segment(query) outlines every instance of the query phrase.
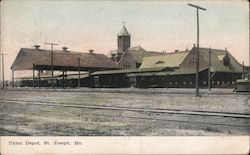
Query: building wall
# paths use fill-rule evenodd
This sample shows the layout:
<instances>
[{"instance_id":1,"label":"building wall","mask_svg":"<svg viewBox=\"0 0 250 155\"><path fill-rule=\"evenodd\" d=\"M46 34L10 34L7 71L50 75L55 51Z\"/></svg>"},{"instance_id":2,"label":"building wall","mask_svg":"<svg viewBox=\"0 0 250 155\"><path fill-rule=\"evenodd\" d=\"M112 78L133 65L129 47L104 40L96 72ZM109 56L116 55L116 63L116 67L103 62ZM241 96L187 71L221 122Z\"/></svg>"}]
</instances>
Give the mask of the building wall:
<instances>
[{"instance_id":1,"label":"building wall","mask_svg":"<svg viewBox=\"0 0 250 155\"><path fill-rule=\"evenodd\" d=\"M118 52L123 53L126 49L130 47L130 36L118 36Z\"/></svg>"},{"instance_id":2,"label":"building wall","mask_svg":"<svg viewBox=\"0 0 250 155\"><path fill-rule=\"evenodd\" d=\"M92 76L85 78L81 79L81 87L88 87L119 88L132 87L143 88L195 88L195 74L171 75L157 76L153 75L151 76L147 76L127 77L127 74L123 73L121 74L99 75ZM235 88L236 80L241 78L241 73L211 73L211 88ZM208 72L209 71L205 70L199 73L199 88L208 88ZM69 87L71 88L78 87L78 79L65 79L64 83L64 87ZM51 81L45 79L40 81L40 87L51 87ZM27 86L28 88L33 86L32 80L23 80L21 86L23 87ZM63 87L63 83L62 79L56 79L55 82L56 84L53 86L61 88ZM35 81L35 87L39 86L37 78Z\"/></svg>"},{"instance_id":3,"label":"building wall","mask_svg":"<svg viewBox=\"0 0 250 155\"><path fill-rule=\"evenodd\" d=\"M124 69L136 69L137 67L137 66L136 62L134 58L129 52L125 52L122 56L119 62L118 61L118 65Z\"/></svg>"},{"instance_id":4,"label":"building wall","mask_svg":"<svg viewBox=\"0 0 250 155\"><path fill-rule=\"evenodd\" d=\"M180 68L185 69L196 69L196 53L193 49L187 56L184 60L180 66ZM204 59L200 53L199 58L199 66L200 70L203 70L207 68L208 67L208 63L207 60Z\"/></svg>"},{"instance_id":5,"label":"building wall","mask_svg":"<svg viewBox=\"0 0 250 155\"><path fill-rule=\"evenodd\" d=\"M95 87L108 88L120 88L129 87L130 85L129 80L126 76L126 74L114 74L112 75L102 75L96 76L96 79L98 79L98 81L95 81Z\"/></svg>"},{"instance_id":6,"label":"building wall","mask_svg":"<svg viewBox=\"0 0 250 155\"><path fill-rule=\"evenodd\" d=\"M63 79L59 79L55 78L54 81L54 87L61 88L77 88L78 86L78 79L69 79L65 78L63 81ZM39 84L39 80L37 79L35 79L34 86L37 87L52 87L52 84L51 79L41 79ZM80 79L80 86L83 87L95 87L94 82L94 81L93 77L86 77L88 78L84 78ZM20 84L20 87L33 87L33 80L22 80Z\"/></svg>"},{"instance_id":7,"label":"building wall","mask_svg":"<svg viewBox=\"0 0 250 155\"><path fill-rule=\"evenodd\" d=\"M143 76L137 77L137 87L142 88L152 88L156 87L161 88L195 88L195 83L196 75L194 74L187 74L183 75L177 75L157 76ZM240 78L242 74L238 73L215 73L211 78L211 87L214 88L235 88L236 80ZM199 73L199 87L202 88L207 88L208 86L208 71L206 70Z\"/></svg>"}]
</instances>

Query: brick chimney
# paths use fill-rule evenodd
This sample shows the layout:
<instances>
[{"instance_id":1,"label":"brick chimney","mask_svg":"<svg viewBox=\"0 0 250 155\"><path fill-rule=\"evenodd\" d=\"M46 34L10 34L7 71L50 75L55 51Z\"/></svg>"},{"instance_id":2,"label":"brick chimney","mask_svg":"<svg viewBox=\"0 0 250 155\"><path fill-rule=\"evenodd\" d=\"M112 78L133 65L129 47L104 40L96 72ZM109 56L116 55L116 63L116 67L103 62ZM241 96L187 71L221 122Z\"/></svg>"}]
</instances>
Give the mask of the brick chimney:
<instances>
[{"instance_id":1,"label":"brick chimney","mask_svg":"<svg viewBox=\"0 0 250 155\"><path fill-rule=\"evenodd\" d=\"M34 45L35 49L39 50L40 45Z\"/></svg>"},{"instance_id":2,"label":"brick chimney","mask_svg":"<svg viewBox=\"0 0 250 155\"><path fill-rule=\"evenodd\" d=\"M95 51L92 49L90 49L89 52L91 54Z\"/></svg>"},{"instance_id":3,"label":"brick chimney","mask_svg":"<svg viewBox=\"0 0 250 155\"><path fill-rule=\"evenodd\" d=\"M69 48L68 47L62 47L63 51L66 52L70 52L66 50Z\"/></svg>"}]
</instances>

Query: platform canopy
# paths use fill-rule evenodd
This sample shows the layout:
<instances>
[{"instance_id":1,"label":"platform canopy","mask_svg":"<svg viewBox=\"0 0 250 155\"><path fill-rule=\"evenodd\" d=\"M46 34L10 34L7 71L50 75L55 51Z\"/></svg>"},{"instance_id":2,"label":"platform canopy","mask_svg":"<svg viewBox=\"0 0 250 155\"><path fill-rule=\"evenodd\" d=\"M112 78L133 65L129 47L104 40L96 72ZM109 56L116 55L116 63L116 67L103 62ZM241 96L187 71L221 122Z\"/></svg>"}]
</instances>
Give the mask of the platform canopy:
<instances>
[{"instance_id":1,"label":"platform canopy","mask_svg":"<svg viewBox=\"0 0 250 155\"><path fill-rule=\"evenodd\" d=\"M97 54L92 52L88 53L84 53L60 50L57 50L53 52L53 70L58 70L77 71L79 68L79 57L80 59L80 70L84 71L88 71L93 70L93 71L104 70L111 70L120 69L120 67L114 62L104 55L102 54ZM30 70L34 69L45 70L49 70L52 68L51 65L51 57L52 55L50 50L36 49L25 48L21 48L18 54L11 67L12 71L21 70Z\"/></svg>"}]
</instances>

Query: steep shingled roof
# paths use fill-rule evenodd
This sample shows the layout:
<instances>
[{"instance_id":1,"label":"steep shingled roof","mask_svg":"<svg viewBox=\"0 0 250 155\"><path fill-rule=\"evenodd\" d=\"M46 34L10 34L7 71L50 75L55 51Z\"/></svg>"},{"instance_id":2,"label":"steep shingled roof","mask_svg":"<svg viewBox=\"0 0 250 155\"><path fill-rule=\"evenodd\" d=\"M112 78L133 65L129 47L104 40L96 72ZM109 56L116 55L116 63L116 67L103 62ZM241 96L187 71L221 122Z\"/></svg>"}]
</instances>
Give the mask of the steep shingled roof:
<instances>
[{"instance_id":1,"label":"steep shingled roof","mask_svg":"<svg viewBox=\"0 0 250 155\"><path fill-rule=\"evenodd\" d=\"M54 53L53 62L54 66L65 67L78 67L78 57L80 54L80 66L85 68L106 69L120 69L120 67L106 56L102 54L88 53L70 52L58 51L54 51ZM11 67L14 70L31 70L33 67L33 63L34 65L45 66L50 66L51 64L51 50L33 49L25 48L21 48L18 54Z\"/></svg>"},{"instance_id":2,"label":"steep shingled roof","mask_svg":"<svg viewBox=\"0 0 250 155\"><path fill-rule=\"evenodd\" d=\"M185 59L189 52L186 51L182 52L168 53L156 56L152 56L144 57L141 65L140 68L146 68L163 67L179 67L179 66L183 61Z\"/></svg>"},{"instance_id":3,"label":"steep shingled roof","mask_svg":"<svg viewBox=\"0 0 250 155\"><path fill-rule=\"evenodd\" d=\"M164 53L149 51L147 51L140 46L134 46L136 47L131 47L126 50L126 52L128 52L132 55L136 62L141 64L143 59L143 57L150 56L162 55ZM109 52L106 54L110 59L111 57L111 53L117 53L117 50L113 50Z\"/></svg>"},{"instance_id":4,"label":"steep shingled roof","mask_svg":"<svg viewBox=\"0 0 250 155\"><path fill-rule=\"evenodd\" d=\"M211 71L214 72L234 72L238 73L242 72L242 67L241 65L228 51L224 50L215 49L211 49L212 52L211 57ZM169 53L158 56L152 56L144 57L141 65L140 68L144 68L165 67L179 67L191 51L182 51L184 52L179 52ZM208 64L209 58L209 48L200 48L199 51L200 51L200 55L204 58L207 64ZM177 71L180 73L195 73L195 68L181 68ZM230 60L230 65L226 67L223 63L223 59L227 54ZM202 71L201 67L199 71Z\"/></svg>"},{"instance_id":5,"label":"steep shingled roof","mask_svg":"<svg viewBox=\"0 0 250 155\"><path fill-rule=\"evenodd\" d=\"M212 54L211 55L211 71L214 72L242 72L242 68L241 64L228 52L229 51L216 49L211 49ZM209 61L209 48L200 48L200 53L207 62ZM228 67L224 65L223 66L223 62L224 61L220 60L224 58L227 53L230 59L230 65Z\"/></svg>"}]
</instances>

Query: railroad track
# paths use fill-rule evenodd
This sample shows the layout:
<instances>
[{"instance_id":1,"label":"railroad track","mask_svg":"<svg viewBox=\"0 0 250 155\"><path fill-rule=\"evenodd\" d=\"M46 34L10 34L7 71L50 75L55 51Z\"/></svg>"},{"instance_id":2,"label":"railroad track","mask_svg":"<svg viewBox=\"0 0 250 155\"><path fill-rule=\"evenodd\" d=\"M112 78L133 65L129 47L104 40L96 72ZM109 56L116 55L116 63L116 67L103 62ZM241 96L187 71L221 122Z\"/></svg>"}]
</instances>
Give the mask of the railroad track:
<instances>
[{"instance_id":1,"label":"railroad track","mask_svg":"<svg viewBox=\"0 0 250 155\"><path fill-rule=\"evenodd\" d=\"M249 134L250 130L249 120L250 116L249 114L239 113L218 112L202 111L191 111L175 109L161 109L153 108L155 109L141 108L124 107L114 106L87 105L69 104L60 104L53 102L29 101L28 100L0 99L0 103L21 104L27 105L48 106L63 107L67 108L86 109L101 110L100 112L96 111L86 110L88 111L82 111L76 116L90 116L105 117L119 119L131 119L135 120L156 121L166 122L168 124L170 123L175 126L179 127L177 128L206 130L210 131L215 132L229 133L238 132L246 134ZM128 113L112 113L112 111L125 112L129 111L133 113L126 114ZM228 119L223 120L224 117ZM150 114L155 114L153 116Z\"/></svg>"},{"instance_id":2,"label":"railroad track","mask_svg":"<svg viewBox=\"0 0 250 155\"><path fill-rule=\"evenodd\" d=\"M185 110L173 109L169 109L151 108L152 109L146 108L124 107L119 106L95 105L89 105L69 104L63 104L52 102L37 101L23 100L10 100L0 99L0 102L5 103L24 104L38 105L47 106L57 106L75 108L93 109L108 110L124 111L143 112L157 113L174 114L192 115L207 116L218 116L222 117L239 118L248 119L250 118L250 114L245 113L241 113L221 112L202 111L190 110Z\"/></svg>"},{"instance_id":3,"label":"railroad track","mask_svg":"<svg viewBox=\"0 0 250 155\"><path fill-rule=\"evenodd\" d=\"M80 93L84 92L91 93L128 93L147 94L194 94L194 90L184 91L178 91L172 90L174 91L169 91L153 90L153 87L152 90L142 89L128 90L124 90L114 89L110 88L106 90L102 90L102 88L83 89L73 89L75 88L59 89L42 88L38 88L32 89L33 88L27 89L28 88L23 88L21 89L6 89L0 90L1 91L23 91L42 92L69 92ZM218 91L213 92L201 91L201 95L207 94L216 95L249 95L250 93L248 92L236 92L238 93L231 91L233 92L216 92ZM165 88L168 89L172 89L170 88Z\"/></svg>"}]
</instances>

